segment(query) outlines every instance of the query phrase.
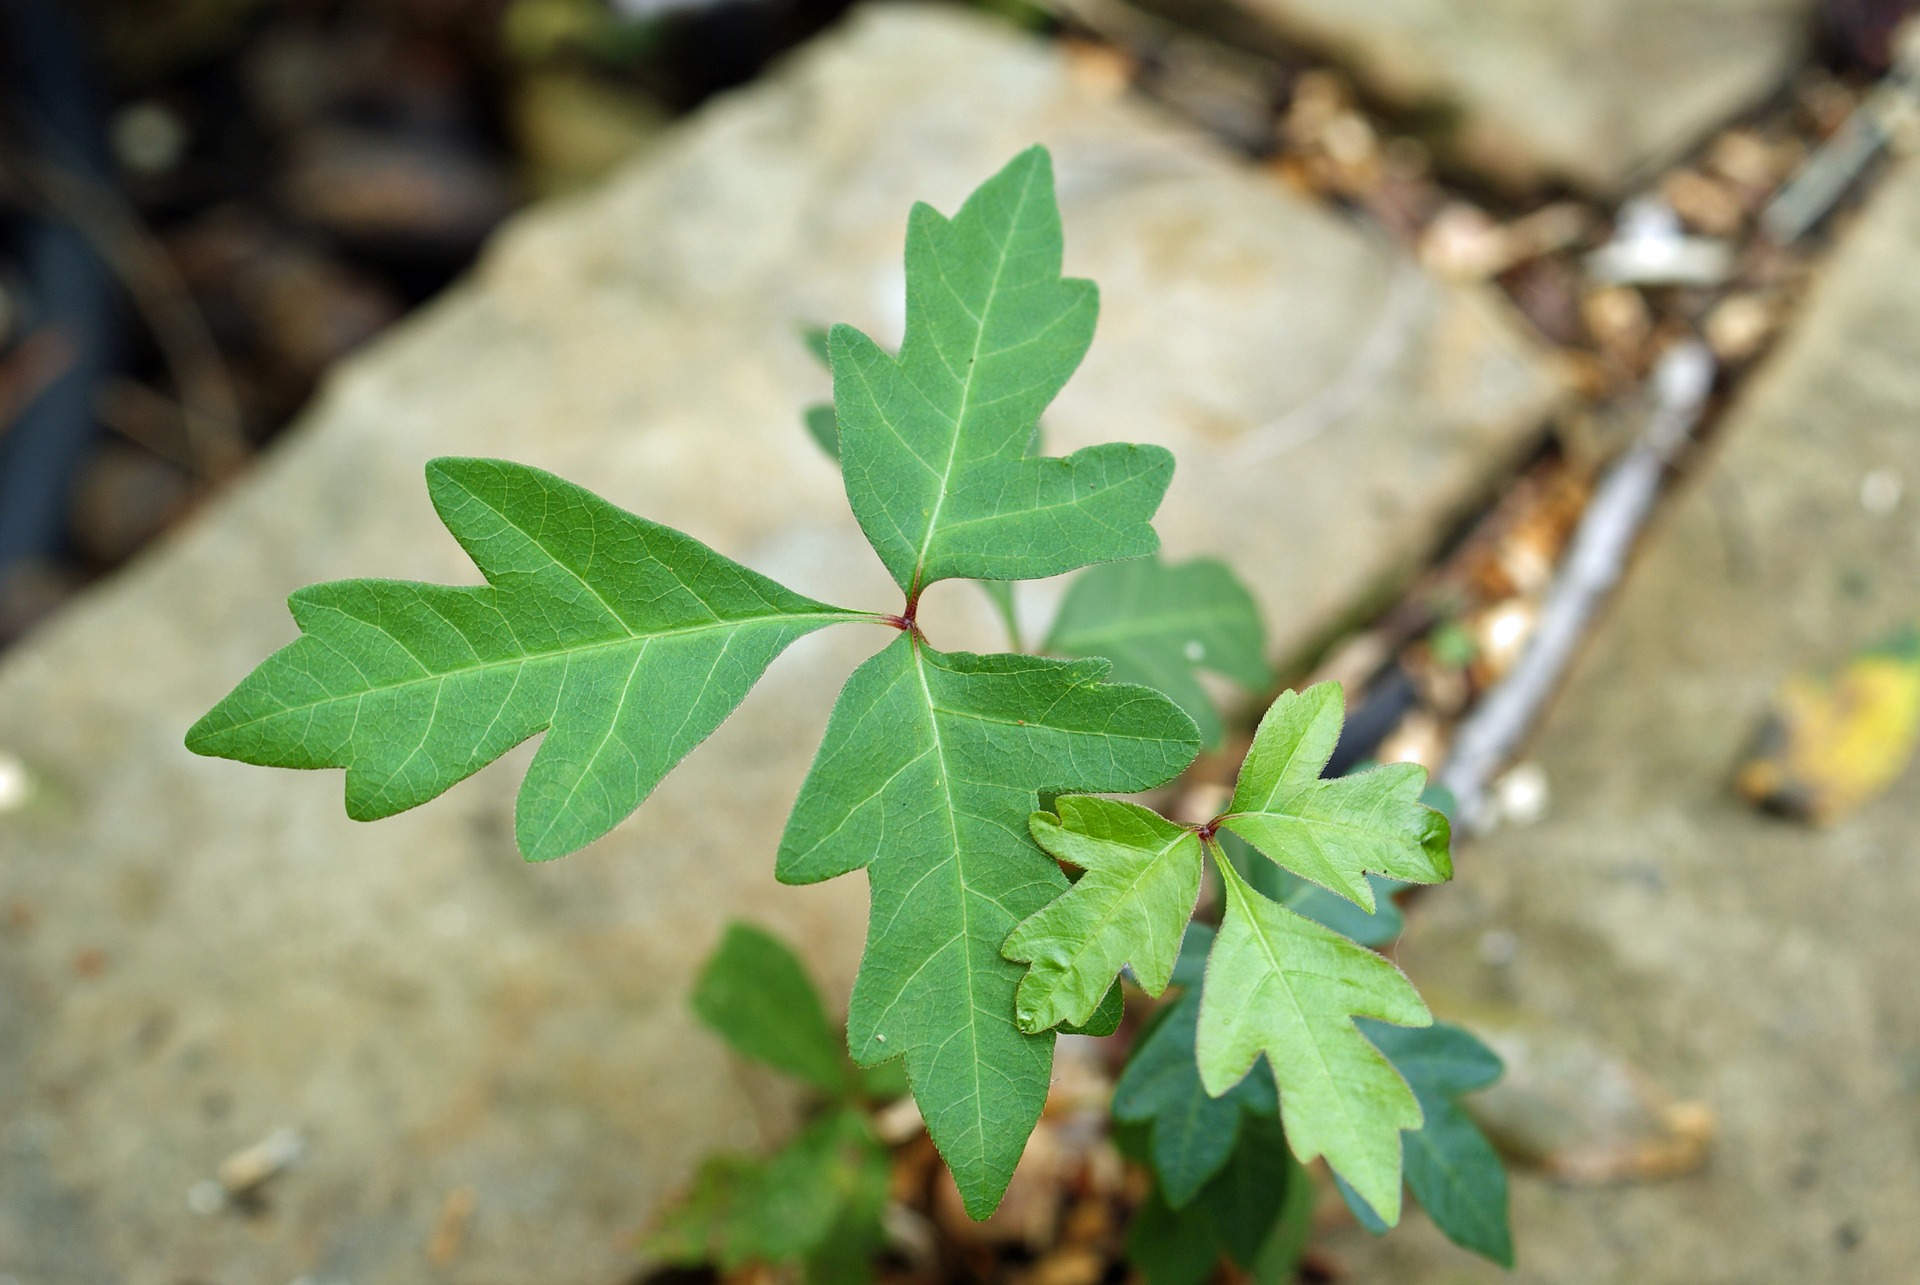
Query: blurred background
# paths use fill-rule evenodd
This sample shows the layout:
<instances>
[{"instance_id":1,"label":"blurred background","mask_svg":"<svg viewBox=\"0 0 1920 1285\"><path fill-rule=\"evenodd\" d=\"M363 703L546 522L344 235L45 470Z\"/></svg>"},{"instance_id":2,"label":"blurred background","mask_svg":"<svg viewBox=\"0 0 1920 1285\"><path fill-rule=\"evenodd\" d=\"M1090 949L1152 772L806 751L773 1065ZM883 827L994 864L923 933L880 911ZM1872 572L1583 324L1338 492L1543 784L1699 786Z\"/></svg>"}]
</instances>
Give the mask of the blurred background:
<instances>
[{"instance_id":1,"label":"blurred background","mask_svg":"<svg viewBox=\"0 0 1920 1285\"><path fill-rule=\"evenodd\" d=\"M646 1230L705 1155L784 1139L800 1099L691 1022L685 995L727 919L763 921L794 944L838 1009L860 948L862 888L777 889L769 857L854 644L810 640L616 835L554 868L522 867L509 837L522 754L410 815L362 828L342 817L335 773L272 773L187 757L183 729L292 630L281 603L301 583L352 574L471 579L425 502L419 467L435 453L498 454L550 467L815 595L860 603L885 591L801 414L829 391L803 332L842 319L898 341L904 219L914 198L947 210L1023 145L1055 149L1071 270L1100 281L1104 318L1085 370L1047 419L1048 442L1162 441L1181 470L1158 524L1172 557L1223 557L1254 592L1277 687L1340 679L1358 730L1343 756L1423 762L1466 807L1457 884L1410 899L1394 955L1443 1015L1473 1026L1509 1063L1481 1118L1514 1165L1521 1281L1905 1281L1920 1253L1920 946L1920 805L1907 770L1920 724L1920 295L1920 45L1910 0L1007 0L881 5L833 0L0 0L0 1284L646 1280ZM898 1121L887 1278L1081 1285L1128 1279L1125 1218L1140 1195L1084 1112L1111 1091L1113 1055L1076 1045L1008 1213L976 1227L943 1194L914 1120ZM1501 1280L1418 1222L1377 1242L1325 1199L1303 1280ZM1162 802L1199 807L1231 778L1267 694L1216 685L1226 736ZM1000 645L984 599L932 604L954 645ZM1022 586L1017 626L1042 639L1060 585Z\"/></svg>"},{"instance_id":2,"label":"blurred background","mask_svg":"<svg viewBox=\"0 0 1920 1285\"><path fill-rule=\"evenodd\" d=\"M741 85L839 18L842 0L393 0L363 3L251 0L43 3L8 0L4 215L0 265L0 641L14 639L89 581L120 564L268 442L305 402L328 366L455 280L498 223L524 204L588 187L716 93ZM1465 154L1482 114L1519 115L1529 92L1598 101L1633 86L1531 83L1571 53L1548 42L1595 37L1616 46L1630 77L1682 60L1659 44L1711 33L1649 26L1634 52L1636 5L1516 6L1507 32L1498 17L1466 17L1438 35L1458 69L1425 68L1403 48L1446 20L1447 5L1360 5L1351 21L1330 4L1249 3L992 0L983 7L1012 25L1064 43L1171 104L1237 150L1275 163L1323 197L1374 208L1395 233L1413 238L1445 202L1430 165L1454 162L1449 181L1501 216L1535 210L1584 187L1601 193L1720 116L1747 109L1777 88L1804 31L1818 33L1797 91L1831 129L1850 91L1888 64L1890 34L1908 6L1891 0L1703 6L1753 47L1704 53L1693 73L1732 82L1714 99L1677 93L1666 121L1643 122L1614 102L1534 103L1532 111L1594 120L1516 149L1505 137ZM1503 276L1535 321L1560 344L1587 346L1597 338L1572 301L1514 263ZM1476 67L1532 36L1541 46L1484 75ZM1450 102L1464 82L1485 102Z\"/></svg>"},{"instance_id":3,"label":"blurred background","mask_svg":"<svg viewBox=\"0 0 1920 1285\"><path fill-rule=\"evenodd\" d=\"M830 24L844 4L729 5L576 2L9 4L5 11L6 229L0 279L6 439L0 473L0 638L12 640L86 581L119 564L285 426L330 364L447 286L471 261L492 228L524 203L588 186L711 95L750 80L775 56Z\"/></svg>"}]
</instances>

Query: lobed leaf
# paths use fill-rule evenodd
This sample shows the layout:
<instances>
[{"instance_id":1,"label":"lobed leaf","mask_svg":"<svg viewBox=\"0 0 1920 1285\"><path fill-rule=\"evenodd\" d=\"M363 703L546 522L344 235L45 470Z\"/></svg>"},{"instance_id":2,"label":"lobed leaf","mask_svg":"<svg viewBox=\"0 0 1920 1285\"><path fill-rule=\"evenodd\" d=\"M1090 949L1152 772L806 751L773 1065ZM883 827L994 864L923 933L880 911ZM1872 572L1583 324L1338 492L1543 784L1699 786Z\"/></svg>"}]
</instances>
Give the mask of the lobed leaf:
<instances>
[{"instance_id":1,"label":"lobed leaf","mask_svg":"<svg viewBox=\"0 0 1920 1285\"><path fill-rule=\"evenodd\" d=\"M444 523L488 579L485 586L453 587L389 580L349 580L302 588L289 601L302 637L272 655L188 732L187 746L198 753L291 768L345 767L347 810L356 820L382 818L426 802L518 744L546 731L517 798L516 833L522 853L534 861L562 856L605 834L635 809L665 774L728 716L777 655L795 639L831 623L870 617L803 598L686 535L637 517L549 473L504 461L439 458L427 466L428 491Z\"/></svg>"},{"instance_id":2,"label":"lobed leaf","mask_svg":"<svg viewBox=\"0 0 1920 1285\"><path fill-rule=\"evenodd\" d=\"M1016 994L1020 1029L1031 1033L1059 1025L1086 1023L1123 969L1131 962L1135 982L1156 998L1169 984L1184 932L1198 900L1203 862L1198 834L1134 803L1067 795L1056 801L1057 815L1036 812L1028 822L1033 839L1054 858L1085 871L1060 897L1020 923L1006 939L1001 952L1009 960L1031 965Z\"/></svg>"},{"instance_id":3,"label":"lobed leaf","mask_svg":"<svg viewBox=\"0 0 1920 1285\"><path fill-rule=\"evenodd\" d=\"M703 968L692 997L694 1011L741 1054L763 1062L828 1093L839 1095L850 1087L842 1051L843 1039L828 1019L820 997L797 958L782 942L754 926L736 922L728 926L721 944Z\"/></svg>"},{"instance_id":4,"label":"lobed leaf","mask_svg":"<svg viewBox=\"0 0 1920 1285\"><path fill-rule=\"evenodd\" d=\"M1197 1035L1197 1060L1207 1092L1219 1097L1239 1082L1264 1054L1279 1088L1289 1144L1303 1164L1321 1155L1390 1223L1398 1220L1401 1184L1400 1128L1418 1128L1423 1116L1410 1088L1389 1062L1353 1025L1350 1014L1405 1025L1428 1025L1431 1016L1406 977L1385 958L1261 896L1225 861L1219 862L1228 894L1225 915L1209 960Z\"/></svg>"},{"instance_id":5,"label":"lobed leaf","mask_svg":"<svg viewBox=\"0 0 1920 1285\"><path fill-rule=\"evenodd\" d=\"M984 1217L996 1204L1046 1099L1054 1033L1024 1034L1015 1022L1015 993L1023 971L999 953L1010 930L1067 888L1065 877L1024 833L1039 790L1132 791L1158 784L1181 771L1198 750L1192 722L1157 691L1103 682L1105 662L939 653L905 632L900 639L857 669L843 690L782 840L776 874L787 883L810 883L865 867L872 892L868 941L850 1006L847 1037L855 1062L865 1067L903 1056L916 1100L973 1216Z\"/></svg>"},{"instance_id":6,"label":"lobed leaf","mask_svg":"<svg viewBox=\"0 0 1920 1285\"><path fill-rule=\"evenodd\" d=\"M1437 883L1452 878L1447 817L1420 802L1426 771L1415 764L1389 764L1329 781L1320 776L1337 743L1343 719L1341 688L1329 681L1300 693L1283 693L1262 720L1221 824L1284 868L1349 899L1371 913L1377 898L1365 875L1376 872L1407 883Z\"/></svg>"},{"instance_id":7,"label":"lobed leaf","mask_svg":"<svg viewBox=\"0 0 1920 1285\"><path fill-rule=\"evenodd\" d=\"M851 327L834 326L829 339L842 466L850 503L872 546L910 599L934 581L954 577L999 580L1043 578L1090 564L1152 553L1159 543L1149 524L1172 474L1172 456L1160 447L1112 444L1090 447L1063 458L1035 458L1030 451L1040 414L1076 369L1092 338L1099 301L1092 283L1061 278L1062 237L1049 155L1038 146L1021 154L974 193L951 221L923 203L910 216L906 254L907 324L897 358Z\"/></svg>"},{"instance_id":8,"label":"lobed leaf","mask_svg":"<svg viewBox=\"0 0 1920 1285\"><path fill-rule=\"evenodd\" d=\"M1197 670L1210 670L1256 692L1272 678L1264 657L1265 635L1255 600L1224 563L1209 558L1171 566L1153 557L1093 567L1072 581L1046 643L1047 651L1075 657L1098 656L1112 661L1116 679L1152 686L1174 699L1200 727L1204 745L1216 747L1224 731L1214 704L1197 677Z\"/></svg>"}]
</instances>

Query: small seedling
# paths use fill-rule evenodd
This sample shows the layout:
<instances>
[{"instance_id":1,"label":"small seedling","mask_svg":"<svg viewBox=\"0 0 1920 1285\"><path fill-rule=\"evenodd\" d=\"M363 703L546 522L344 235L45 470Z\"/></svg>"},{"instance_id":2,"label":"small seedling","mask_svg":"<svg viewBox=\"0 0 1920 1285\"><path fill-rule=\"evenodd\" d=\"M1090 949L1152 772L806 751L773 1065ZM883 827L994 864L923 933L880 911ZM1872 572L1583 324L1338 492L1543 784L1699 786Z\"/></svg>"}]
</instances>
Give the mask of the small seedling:
<instances>
[{"instance_id":1,"label":"small seedling","mask_svg":"<svg viewBox=\"0 0 1920 1285\"><path fill-rule=\"evenodd\" d=\"M1099 795L1144 791L1177 777L1221 729L1196 670L1264 686L1258 617L1246 592L1219 563L1159 564L1151 520L1173 475L1173 458L1158 446L1105 444L1053 458L1040 453L1038 422L1090 345L1098 303L1092 283L1061 277L1062 237L1048 153L1034 147L985 183L951 220L921 204L908 221L906 338L894 354L847 325L827 334L835 403L808 423L839 458L852 513L904 596L896 611L853 610L815 601L548 473L499 460L443 459L427 465L429 496L487 581L468 589L376 579L319 584L290 599L301 637L267 659L187 734L194 751L285 768L345 768L348 813L370 821L426 802L521 742L545 733L517 798L515 832L528 860L557 859L606 834L731 713L785 646L831 624L875 626L894 636L847 679L779 844L776 875L796 885L867 871L871 922L846 1024L851 1063L867 1072L898 1062L970 1214L985 1218L997 1205L1046 1100L1056 1035L1118 1026L1123 972L1149 994L1185 989L1137 1052L1118 1099L1123 1119L1142 1120L1160 1185L1141 1225L1180 1228L1193 1261L1260 1262L1300 1224L1301 1164L1323 1156L1367 1215L1388 1226L1399 1218L1403 1172L1449 1235L1505 1262L1505 1176L1452 1099L1498 1066L1467 1035L1438 1027L1400 970L1359 941L1393 919L1382 880L1431 884L1451 876L1447 818L1421 802L1424 773L1404 764L1321 780L1344 717L1337 687L1284 694L1264 716L1225 812L1193 826ZM1003 586L1105 563L1075 584L1047 639L1052 655L943 653L923 632L917 611L929 585L957 577ZM771 981L711 1002L737 1043L831 1093L844 1070L821 1051L817 1000L803 1019ZM871 1196L853 1129L828 1117L793 1144L809 1155L846 1158L848 1201ZM1209 863L1225 883L1225 916L1211 940L1189 927ZM703 1186L723 1222L743 1182ZM810 1252L793 1239L746 1256L778 1259ZM1183 1279L1175 1267L1142 1262L1156 1285ZM798 1020L812 1032L798 1044L775 1028Z\"/></svg>"}]
</instances>

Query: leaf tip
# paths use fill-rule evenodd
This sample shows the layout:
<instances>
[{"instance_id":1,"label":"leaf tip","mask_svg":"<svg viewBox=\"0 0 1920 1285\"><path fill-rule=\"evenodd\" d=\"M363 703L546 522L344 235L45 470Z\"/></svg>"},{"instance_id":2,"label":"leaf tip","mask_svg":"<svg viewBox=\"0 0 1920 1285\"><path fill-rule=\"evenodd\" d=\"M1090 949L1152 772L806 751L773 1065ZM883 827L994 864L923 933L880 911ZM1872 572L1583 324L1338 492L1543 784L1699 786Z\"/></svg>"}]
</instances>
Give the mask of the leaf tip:
<instances>
[{"instance_id":1,"label":"leaf tip","mask_svg":"<svg viewBox=\"0 0 1920 1285\"><path fill-rule=\"evenodd\" d=\"M562 858L585 846L591 839L580 839L547 822L540 824L537 833L532 815L523 809L517 809L515 832L516 844L526 864L542 864Z\"/></svg>"},{"instance_id":2,"label":"leaf tip","mask_svg":"<svg viewBox=\"0 0 1920 1285\"><path fill-rule=\"evenodd\" d=\"M491 462L478 457L454 456L437 456L428 460L424 467L424 472L430 491L438 485L448 483L462 483L476 471L477 467Z\"/></svg>"},{"instance_id":3,"label":"leaf tip","mask_svg":"<svg viewBox=\"0 0 1920 1285\"><path fill-rule=\"evenodd\" d=\"M217 747L220 729L215 719L222 709L223 701L194 722L183 737L183 744L187 750L197 755L212 757L224 757Z\"/></svg>"}]
</instances>

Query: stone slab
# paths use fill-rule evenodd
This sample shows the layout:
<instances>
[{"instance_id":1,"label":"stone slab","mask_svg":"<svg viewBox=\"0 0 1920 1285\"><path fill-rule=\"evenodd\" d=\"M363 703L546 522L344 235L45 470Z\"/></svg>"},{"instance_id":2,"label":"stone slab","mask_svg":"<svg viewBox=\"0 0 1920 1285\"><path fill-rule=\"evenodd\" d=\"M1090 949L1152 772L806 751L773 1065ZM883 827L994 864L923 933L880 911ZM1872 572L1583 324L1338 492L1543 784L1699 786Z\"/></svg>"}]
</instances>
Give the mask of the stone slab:
<instances>
[{"instance_id":1,"label":"stone slab","mask_svg":"<svg viewBox=\"0 0 1920 1285\"><path fill-rule=\"evenodd\" d=\"M1920 273L1920 167L1910 164L1887 180L1829 265L1792 337L1747 388L1722 429L1721 446L1661 525L1597 643L1545 727L1537 749L1556 801L1542 825L1501 833L1460 853L1458 883L1422 901L1399 957L1441 1008L1468 1015L1517 1007L1527 1018L1584 1029L1623 1052L1670 1092L1712 1107L1719 1131L1709 1166L1688 1178L1602 1189L1562 1188L1523 1178L1516 1191L1517 1274L1479 1267L1420 1223L1375 1246L1349 1240L1363 1279L1421 1282L1490 1281L1875 1285L1913 1277L1920 1246L1920 987L1920 771L1828 830L1758 815L1735 797L1730 782L1778 684L1792 672L1836 663L1911 621L1920 609L1920 306L1910 285ZM1903 499L1888 513L1863 507L1863 481L1877 473L1903 481ZM1513 951L1482 952L1485 933L1512 933Z\"/></svg>"},{"instance_id":2,"label":"stone slab","mask_svg":"<svg viewBox=\"0 0 1920 1285\"><path fill-rule=\"evenodd\" d=\"M1092 359L1048 425L1060 448L1111 439L1166 442L1181 459L1163 530L1175 555L1228 552L1258 589L1280 646L1301 646L1371 584L1409 565L1526 441L1556 394L1536 353L1486 297L1435 285L1361 234L1151 113L1077 79L1058 52L977 15L920 9L865 11L769 78L681 126L603 191L534 211L505 232L474 277L343 369L304 421L232 494L9 657L0 672L0 749L24 759L40 788L0 831L0 1273L79 1285L622 1281L634 1270L630 1236L704 1152L766 1143L789 1125L791 1104L771 1080L737 1064L685 1014L690 977L731 916L751 917L800 942L833 993L844 996L864 933L864 890L856 878L805 891L776 888L770 858L844 673L886 638L848 629L805 640L628 824L584 854L541 868L515 858L510 815L524 750L420 810L370 826L345 820L338 773L279 773L188 756L179 742L186 726L293 629L281 599L300 584L355 574L471 582L474 575L427 505L421 465L440 453L501 454L557 470L820 598L885 608L895 597L797 415L826 385L795 333L797 323L842 318L897 335L905 214L916 197L950 208L976 183L1036 138L1056 148L1073 269L1100 279L1108 306ZM308 1153L252 1213L191 1214L186 1193L227 1155L284 1125L305 1135ZM930 628L943 646L992 645L981 602L958 586ZM473 1205L449 1262L426 1262L433 1230L467 1192ZM1386 311L1391 328L1357 377L1351 360Z\"/></svg>"},{"instance_id":3,"label":"stone slab","mask_svg":"<svg viewBox=\"0 0 1920 1285\"><path fill-rule=\"evenodd\" d=\"M1468 162L1513 179L1567 178L1607 194L1616 191L1639 170L1669 158L1721 123L1759 103L1780 84L1799 58L1814 21L1812 0L1236 0L1242 6L1293 37L1320 46L1355 67L1376 90L1410 105L1436 105L1459 114L1459 143Z\"/></svg>"}]
</instances>

